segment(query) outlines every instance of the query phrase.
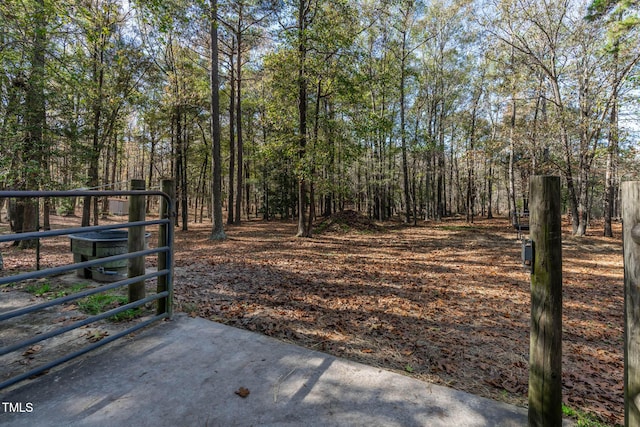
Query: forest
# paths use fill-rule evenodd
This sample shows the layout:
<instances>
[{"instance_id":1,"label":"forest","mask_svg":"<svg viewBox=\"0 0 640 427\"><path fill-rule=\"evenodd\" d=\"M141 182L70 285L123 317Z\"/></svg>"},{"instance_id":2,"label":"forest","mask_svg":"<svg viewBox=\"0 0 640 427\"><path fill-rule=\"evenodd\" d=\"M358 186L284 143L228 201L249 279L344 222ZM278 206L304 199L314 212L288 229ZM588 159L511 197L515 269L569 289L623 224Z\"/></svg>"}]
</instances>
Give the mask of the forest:
<instances>
[{"instance_id":1,"label":"forest","mask_svg":"<svg viewBox=\"0 0 640 427\"><path fill-rule=\"evenodd\" d=\"M543 174L562 177L564 213L571 219L574 235L583 236L592 218L602 218L604 236L612 236L611 222L619 217L619 182L638 178L638 99L639 45L638 2L562 0L450 0L438 3L415 0L238 0L234 1L6 0L0 6L0 190L124 189L131 178L146 179L148 188L157 188L161 177L175 177L177 184L178 225L187 230L189 222L212 221L218 227L254 218L298 219L298 236L311 236L314 219L351 209L378 221L396 217L407 223L459 215L467 220L527 210L529 176ZM89 199L42 206L46 228L50 211L69 213L82 204L82 224L98 223L107 201ZM14 231L33 230L36 208L28 203L16 207Z\"/></svg>"},{"instance_id":2,"label":"forest","mask_svg":"<svg viewBox=\"0 0 640 427\"><path fill-rule=\"evenodd\" d=\"M522 406L527 395L531 292L529 270L522 269L521 248L509 218L528 213L530 176L559 175L562 185L564 297L563 404L614 425L623 422L624 304L621 236L621 183L640 179L640 3L636 0L166 0L3 0L0 4L0 190L126 190L133 179L145 180L147 189L159 189L161 179L172 178L176 183L175 311L236 326L360 362ZM12 232L114 223L107 197L0 200L0 222L8 215ZM6 273L23 270L42 258L38 247L3 246ZM49 267L70 258L67 239L43 245L42 264ZM60 282L37 283L46 299L67 291ZM34 292L31 282L2 289L4 295ZM31 348L17 357L18 364L36 352ZM151 216L158 212L151 198L146 207Z\"/></svg>"}]
</instances>

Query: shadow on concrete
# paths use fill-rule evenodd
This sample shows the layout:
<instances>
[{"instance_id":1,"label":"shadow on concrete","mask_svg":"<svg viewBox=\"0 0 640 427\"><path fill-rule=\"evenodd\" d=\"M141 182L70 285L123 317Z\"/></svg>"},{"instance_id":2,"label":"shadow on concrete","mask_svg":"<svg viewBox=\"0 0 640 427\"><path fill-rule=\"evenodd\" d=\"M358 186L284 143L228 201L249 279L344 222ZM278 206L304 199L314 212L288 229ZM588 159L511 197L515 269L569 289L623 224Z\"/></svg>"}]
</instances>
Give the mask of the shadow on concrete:
<instances>
[{"instance_id":1,"label":"shadow on concrete","mask_svg":"<svg viewBox=\"0 0 640 427\"><path fill-rule=\"evenodd\" d=\"M33 411L18 413L0 410L0 425L21 426L300 426L520 426L527 424L526 410L417 380L369 366L347 361L322 353L281 342L265 336L201 319L178 315L172 320L110 345L57 371L22 384L1 396L2 402L29 403ZM242 386L251 393L243 398L236 394Z\"/></svg>"}]
</instances>

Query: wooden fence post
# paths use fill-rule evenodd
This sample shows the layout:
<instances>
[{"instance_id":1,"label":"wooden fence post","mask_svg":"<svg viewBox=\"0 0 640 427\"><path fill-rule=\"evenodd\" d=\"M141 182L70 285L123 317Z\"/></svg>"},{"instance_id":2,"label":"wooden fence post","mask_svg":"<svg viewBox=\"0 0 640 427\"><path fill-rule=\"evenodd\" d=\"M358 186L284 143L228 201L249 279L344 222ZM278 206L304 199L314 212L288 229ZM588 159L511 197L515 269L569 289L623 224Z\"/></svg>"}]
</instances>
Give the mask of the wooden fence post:
<instances>
[{"instance_id":1,"label":"wooden fence post","mask_svg":"<svg viewBox=\"0 0 640 427\"><path fill-rule=\"evenodd\" d=\"M531 276L531 318L529 380L529 405L528 414L529 426L562 426L562 420L562 302L562 255L560 178L551 176L533 176L530 182L530 233L533 249L533 258Z\"/></svg>"},{"instance_id":2,"label":"wooden fence post","mask_svg":"<svg viewBox=\"0 0 640 427\"><path fill-rule=\"evenodd\" d=\"M128 231L128 249L129 253L144 250L145 246L145 226L137 226L135 227L130 227ZM131 196L129 203L129 222L145 221L145 196ZM145 257L129 258L128 267L128 278L145 275ZM141 281L129 285L128 292L128 298L129 302L136 301L145 298L145 281ZM130 183L130 190L145 190L145 180L132 179Z\"/></svg>"},{"instance_id":3,"label":"wooden fence post","mask_svg":"<svg viewBox=\"0 0 640 427\"><path fill-rule=\"evenodd\" d=\"M625 427L640 427L640 181L622 182L621 190L623 229L624 277L624 301L625 323L624 336L625 344L624 361L624 390L625 412Z\"/></svg>"},{"instance_id":4,"label":"wooden fence post","mask_svg":"<svg viewBox=\"0 0 640 427\"><path fill-rule=\"evenodd\" d=\"M172 179L163 179L161 182L161 190L168 195L171 200L171 206L163 196L160 201L160 219L170 219L170 224L161 226L159 230L158 247L166 246L170 243L168 238L169 234L173 232L174 223L175 195L175 181ZM170 291L169 298L158 300L157 313L159 315L166 312L172 317L172 277L164 276L159 276L157 280L157 292ZM172 269L173 257L164 252L158 253L158 270L168 269Z\"/></svg>"}]
</instances>

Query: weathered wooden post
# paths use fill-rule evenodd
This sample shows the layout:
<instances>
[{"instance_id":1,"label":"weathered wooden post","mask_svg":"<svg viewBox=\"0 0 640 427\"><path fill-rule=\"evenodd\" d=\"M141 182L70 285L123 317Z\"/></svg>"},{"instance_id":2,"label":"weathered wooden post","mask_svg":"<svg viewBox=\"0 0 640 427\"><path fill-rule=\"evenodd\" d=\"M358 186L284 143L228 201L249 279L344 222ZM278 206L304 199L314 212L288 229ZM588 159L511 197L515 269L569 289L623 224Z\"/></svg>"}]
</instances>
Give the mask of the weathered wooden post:
<instances>
[{"instance_id":1,"label":"weathered wooden post","mask_svg":"<svg viewBox=\"0 0 640 427\"><path fill-rule=\"evenodd\" d=\"M128 229L128 249L129 253L145 250L145 226L135 226ZM129 222L145 221L145 196L139 195L134 196L130 196L129 207ZM145 274L145 260L143 256L129 259L128 266L128 278L137 277ZM135 301L145 298L145 280L129 285L128 292L129 303ZM132 179L130 183L130 190L145 190L145 180Z\"/></svg>"},{"instance_id":2,"label":"weathered wooden post","mask_svg":"<svg viewBox=\"0 0 640 427\"><path fill-rule=\"evenodd\" d=\"M562 426L562 377L561 373L562 345L562 255L560 177L546 176L533 176L530 182L530 233L533 249L533 258L531 276L531 315L528 411L529 426Z\"/></svg>"},{"instance_id":3,"label":"weathered wooden post","mask_svg":"<svg viewBox=\"0 0 640 427\"><path fill-rule=\"evenodd\" d=\"M170 224L161 226L159 230L158 245L160 247L169 245L169 234L173 232L174 222L174 214L173 209L175 198L175 181L171 179L163 179L161 182L161 190L169 196L171 204L162 196L160 203L160 219L170 219ZM169 291L169 297L158 300L157 313L159 315L165 313L172 317L172 293L171 291L172 277L164 276L159 276L157 280L157 293ZM158 254L158 270L170 269L173 257L165 252L162 252Z\"/></svg>"},{"instance_id":4,"label":"weathered wooden post","mask_svg":"<svg viewBox=\"0 0 640 427\"><path fill-rule=\"evenodd\" d=\"M623 182L621 187L623 230L624 276L625 348L624 357L625 362L624 369L625 427L640 427L640 180L631 182Z\"/></svg>"}]
</instances>

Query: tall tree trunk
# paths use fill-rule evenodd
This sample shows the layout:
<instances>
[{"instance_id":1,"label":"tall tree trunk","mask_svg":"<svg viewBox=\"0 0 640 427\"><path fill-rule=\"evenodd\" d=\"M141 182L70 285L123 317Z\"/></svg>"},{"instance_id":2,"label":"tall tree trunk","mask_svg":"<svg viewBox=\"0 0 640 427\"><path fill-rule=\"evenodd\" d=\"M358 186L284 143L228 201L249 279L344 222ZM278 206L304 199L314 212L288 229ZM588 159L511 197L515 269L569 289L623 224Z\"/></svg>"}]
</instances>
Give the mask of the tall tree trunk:
<instances>
[{"instance_id":1,"label":"tall tree trunk","mask_svg":"<svg viewBox=\"0 0 640 427\"><path fill-rule=\"evenodd\" d=\"M574 234L578 236L582 236L586 235L589 212L589 171L590 173L589 159L585 158L586 156L582 155L581 158L579 170L579 177L580 181L578 203L578 227Z\"/></svg>"},{"instance_id":2,"label":"tall tree trunk","mask_svg":"<svg viewBox=\"0 0 640 427\"><path fill-rule=\"evenodd\" d=\"M454 195L454 191L456 187L454 184L455 161L454 156L454 143L451 143L449 153L449 177L448 181L449 185L448 192L446 188L444 190L445 197L448 199L448 209L445 209L445 214L450 215L453 213L454 206L458 203ZM444 151L443 156L444 158ZM443 182L444 185L444 179Z\"/></svg>"},{"instance_id":3,"label":"tall tree trunk","mask_svg":"<svg viewBox=\"0 0 640 427\"><path fill-rule=\"evenodd\" d=\"M251 191L251 186L250 182L251 172L253 169L247 161L244 168L244 182L245 190L244 194L245 206L245 211L247 220L249 219L251 212L251 205L250 201ZM254 204L257 210L257 199ZM254 165L255 167L255 162Z\"/></svg>"},{"instance_id":4,"label":"tall tree trunk","mask_svg":"<svg viewBox=\"0 0 640 427\"><path fill-rule=\"evenodd\" d=\"M335 155L336 151L335 142L332 131L328 130L327 142L328 144L328 163L325 172L325 177L328 182L334 182L335 176ZM328 217L332 215L332 205L334 202L334 187L332 184L324 196L324 205L323 216ZM357 198L357 210L360 211L361 197L361 189L360 187L361 171L358 163L357 172L357 182L358 180L356 200ZM325 98L324 105L324 109L330 122L334 120L334 114L332 106Z\"/></svg>"},{"instance_id":5,"label":"tall tree trunk","mask_svg":"<svg viewBox=\"0 0 640 427\"><path fill-rule=\"evenodd\" d=\"M434 200L433 217L440 222L445 215L446 195L444 192L444 181L446 174L446 169L444 163L444 159L445 153L441 151L439 147L435 150L433 162L434 170L434 178L432 182L432 188L433 192L432 196Z\"/></svg>"},{"instance_id":6,"label":"tall tree trunk","mask_svg":"<svg viewBox=\"0 0 640 427\"><path fill-rule=\"evenodd\" d=\"M87 178L88 189L93 189L97 188L99 181L99 158L101 150L100 143L101 124L103 109L104 64L104 54L106 41L105 36L101 31L96 31L101 36L93 43L92 62L92 79L96 89L94 96L92 108L93 123L92 136L92 145L89 154L89 164ZM98 225L97 201L90 197L85 197L83 207L82 226L88 226L91 221L91 212L93 209L93 221L94 225Z\"/></svg>"},{"instance_id":7,"label":"tall tree trunk","mask_svg":"<svg viewBox=\"0 0 640 427\"><path fill-rule=\"evenodd\" d=\"M493 166L491 158L489 164L487 180L487 197L488 201L487 212L487 219L493 219L493 180Z\"/></svg>"},{"instance_id":8,"label":"tall tree trunk","mask_svg":"<svg viewBox=\"0 0 640 427\"><path fill-rule=\"evenodd\" d=\"M188 230L188 218L186 170L186 158L185 154L186 146L186 137L184 127L182 106L176 106L174 111L175 129L176 133L175 137L176 149L176 167L175 174L177 181L177 207L181 215L182 228L183 232Z\"/></svg>"},{"instance_id":9,"label":"tall tree trunk","mask_svg":"<svg viewBox=\"0 0 640 427\"><path fill-rule=\"evenodd\" d=\"M52 207L51 200L49 197L47 197L43 199L43 220L42 229L45 230L51 230L50 215Z\"/></svg>"},{"instance_id":10,"label":"tall tree trunk","mask_svg":"<svg viewBox=\"0 0 640 427\"><path fill-rule=\"evenodd\" d=\"M212 195L213 221L212 232L210 238L212 240L224 240L226 237L223 227L222 208L222 195L221 146L220 123L219 88L218 53L218 26L217 15L218 5L217 0L210 0L210 54L211 70L210 75L211 97L211 123L212 145Z\"/></svg>"},{"instance_id":11,"label":"tall tree trunk","mask_svg":"<svg viewBox=\"0 0 640 427\"><path fill-rule=\"evenodd\" d=\"M230 155L229 160L229 186L228 190L227 223L229 225L234 223L235 188L234 183L235 175L235 157L236 153L235 142L236 97L234 58L235 50L235 40L233 38L229 56L230 63L229 67L230 71L230 78L229 85L230 89L229 122L229 151Z\"/></svg>"},{"instance_id":12,"label":"tall tree trunk","mask_svg":"<svg viewBox=\"0 0 640 427\"><path fill-rule=\"evenodd\" d=\"M315 153L316 153L319 136L320 116L320 109L322 93L322 80L319 78L317 86L316 99L315 103L313 127L313 155L311 163L311 170L310 174L311 178L309 186L309 197L310 205L308 223L308 228L311 229L315 218L316 207L315 200L315 192L314 179L316 172L316 160Z\"/></svg>"},{"instance_id":13,"label":"tall tree trunk","mask_svg":"<svg viewBox=\"0 0 640 427\"><path fill-rule=\"evenodd\" d=\"M558 79L554 76L550 76L551 86L553 90L555 104L560 120L560 133L561 143L565 151L565 156L566 166L563 172L567 183L567 189L569 193L569 198L572 220L572 228L575 235L578 231L579 220L578 201L575 186L573 168L573 152L568 133L568 127L565 116L566 114L560 90Z\"/></svg>"},{"instance_id":14,"label":"tall tree trunk","mask_svg":"<svg viewBox=\"0 0 640 427\"><path fill-rule=\"evenodd\" d=\"M204 206L209 198L207 188L209 164L209 156L210 150L205 131L201 124L197 123L201 133L205 148L207 149L200 171L197 189L196 202L197 202L199 197L200 203L200 217L198 222L197 218L198 214L197 209L197 203L196 204L196 210L194 218L196 218L196 222L203 223Z\"/></svg>"},{"instance_id":15,"label":"tall tree trunk","mask_svg":"<svg viewBox=\"0 0 640 427\"><path fill-rule=\"evenodd\" d=\"M243 170L243 149L242 116L241 89L242 89L242 32L241 28L238 28L237 37L237 70L236 74L237 86L237 114L236 112L238 162L237 169L237 187L235 205L235 223L240 225L241 219L241 211L243 195L243 181L244 177ZM242 8L240 8L239 14L239 27L241 26L242 20Z\"/></svg>"},{"instance_id":16,"label":"tall tree trunk","mask_svg":"<svg viewBox=\"0 0 640 427\"><path fill-rule=\"evenodd\" d=\"M194 222L198 223L198 207L200 207L200 223L202 223L202 215L203 207L205 203L206 189L206 185L205 181L207 177L208 159L208 154L205 154L198 176L198 180L196 188L195 202L194 213Z\"/></svg>"},{"instance_id":17,"label":"tall tree trunk","mask_svg":"<svg viewBox=\"0 0 640 427\"><path fill-rule=\"evenodd\" d=\"M110 182L114 183L118 182L116 180L117 177L120 178L120 175L117 175L118 163L119 160L118 155L120 151L119 146L118 138L116 137L112 148L113 152L112 154L112 158L111 177Z\"/></svg>"},{"instance_id":18,"label":"tall tree trunk","mask_svg":"<svg viewBox=\"0 0 640 427\"><path fill-rule=\"evenodd\" d=\"M181 107L178 119L181 124L181 129L182 131L179 137L181 148L180 157L181 155L181 171L180 178L182 190L180 194L182 200L181 201L182 231L188 231L188 181L187 170L188 166L187 159L187 152L188 148L189 134L187 133L186 114Z\"/></svg>"},{"instance_id":19,"label":"tall tree trunk","mask_svg":"<svg viewBox=\"0 0 640 427\"><path fill-rule=\"evenodd\" d=\"M604 228L603 233L605 237L613 237L612 226L612 218L614 215L615 196L616 192L615 175L617 164L619 142L618 123L618 92L616 85L611 102L611 110L609 120L608 140L605 181L604 204ZM618 74L617 70L618 60L618 43L616 40L614 52L614 66L616 67L614 73L614 80L618 81Z\"/></svg>"},{"instance_id":20,"label":"tall tree trunk","mask_svg":"<svg viewBox=\"0 0 640 427\"><path fill-rule=\"evenodd\" d=\"M110 175L109 170L110 166L110 156L112 151L111 148L111 144L107 144L104 148L105 156L103 163L103 172L102 174L103 178L103 182L105 185L109 183L109 179ZM108 201L108 197L104 196L106 197L102 197L101 203L102 207L101 211L102 219L106 219L109 212ZM116 140L116 136L111 139ZM143 135L145 131L143 126Z\"/></svg>"},{"instance_id":21,"label":"tall tree trunk","mask_svg":"<svg viewBox=\"0 0 640 427\"><path fill-rule=\"evenodd\" d=\"M471 116L471 127L469 137L469 152L467 153L468 163L467 203L467 222L474 223L476 193L476 186L475 179L476 179L474 171L476 166L475 163L475 146L476 132L477 112L480 99L482 95L482 79L481 79L479 88L477 88L477 94L474 98Z\"/></svg>"},{"instance_id":22,"label":"tall tree trunk","mask_svg":"<svg viewBox=\"0 0 640 427\"><path fill-rule=\"evenodd\" d=\"M270 220L270 209L269 186L269 167L263 163L261 169L262 167L262 177L263 181L262 185L263 191L263 220ZM267 137L268 135L266 126L262 126L262 141L267 141ZM260 108L261 121L265 124L266 113L264 108ZM263 100L264 98L264 85L262 86L263 94Z\"/></svg>"},{"instance_id":23,"label":"tall tree trunk","mask_svg":"<svg viewBox=\"0 0 640 427\"><path fill-rule=\"evenodd\" d=\"M515 128L517 116L516 91L516 84L514 80L512 84L511 103L511 112L509 124L509 158L508 173L509 187L508 185L509 192L508 196L509 204L509 215L512 215L512 221L516 221L516 214L517 208L515 186ZM514 67L514 48L511 46L511 67Z\"/></svg>"},{"instance_id":24,"label":"tall tree trunk","mask_svg":"<svg viewBox=\"0 0 640 427\"><path fill-rule=\"evenodd\" d=\"M402 167L404 190L405 216L404 222L409 223L411 216L411 207L409 181L409 177L407 151L406 126L405 119L406 110L405 101L405 90L406 70L405 70L407 55L407 33L405 29L402 35L402 47L400 77L400 126L401 140L402 162Z\"/></svg>"},{"instance_id":25,"label":"tall tree trunk","mask_svg":"<svg viewBox=\"0 0 640 427\"><path fill-rule=\"evenodd\" d=\"M157 143L155 131L154 124L150 124L149 132L150 138L150 149L149 164L147 181L150 188L152 187L153 179L153 174L155 159L155 152ZM151 197L147 197L146 204L146 212L149 213L150 211L150 205ZM117 145L117 138L116 138L113 145L115 148ZM114 183L116 181L111 181Z\"/></svg>"},{"instance_id":26,"label":"tall tree trunk","mask_svg":"<svg viewBox=\"0 0 640 427\"><path fill-rule=\"evenodd\" d=\"M24 139L23 161L24 173L24 190L40 190L44 146L43 141L43 133L45 121L45 94L44 90L45 78L45 54L46 32L46 20L43 0L39 0L35 2L34 25L34 36L31 57L31 72L27 83L25 99L26 108L25 119L26 133ZM22 199L22 224L20 232L26 232L37 231L39 224L39 204L38 199ZM22 240L18 245L23 248L36 246L36 240Z\"/></svg>"},{"instance_id":27,"label":"tall tree trunk","mask_svg":"<svg viewBox=\"0 0 640 427\"><path fill-rule=\"evenodd\" d=\"M579 83L578 88L578 103L580 110L580 132L578 182L578 227L575 233L578 236L584 236L587 230L590 208L589 198L590 192L590 184L589 182L591 163L590 149L589 148L592 134L589 128L590 118L590 104L588 93L588 79L585 75L586 71L583 71L581 77L578 78Z\"/></svg>"},{"instance_id":28,"label":"tall tree trunk","mask_svg":"<svg viewBox=\"0 0 640 427\"><path fill-rule=\"evenodd\" d=\"M307 46L306 23L308 10L307 0L300 0L298 12L298 105L299 118L298 153L302 168L306 154L307 134L307 87L306 64ZM298 183L298 228L297 237L311 237L311 230L307 222L307 209L309 205L307 184L306 177L306 171L303 170L299 172Z\"/></svg>"},{"instance_id":29,"label":"tall tree trunk","mask_svg":"<svg viewBox=\"0 0 640 427\"><path fill-rule=\"evenodd\" d=\"M441 221L446 214L447 197L446 192L445 178L446 174L445 157L445 140L444 117L443 107L442 105L439 115L437 128L438 136L438 147L436 151L437 162L436 181L436 220ZM451 144L451 151L453 156L453 144ZM451 201L448 202L449 206L451 206ZM453 182L450 178L449 183Z\"/></svg>"}]
</instances>

